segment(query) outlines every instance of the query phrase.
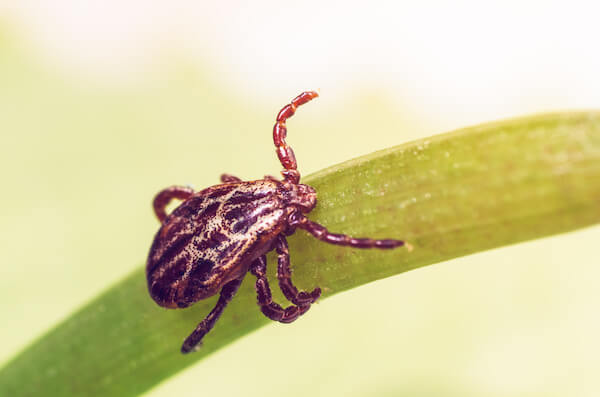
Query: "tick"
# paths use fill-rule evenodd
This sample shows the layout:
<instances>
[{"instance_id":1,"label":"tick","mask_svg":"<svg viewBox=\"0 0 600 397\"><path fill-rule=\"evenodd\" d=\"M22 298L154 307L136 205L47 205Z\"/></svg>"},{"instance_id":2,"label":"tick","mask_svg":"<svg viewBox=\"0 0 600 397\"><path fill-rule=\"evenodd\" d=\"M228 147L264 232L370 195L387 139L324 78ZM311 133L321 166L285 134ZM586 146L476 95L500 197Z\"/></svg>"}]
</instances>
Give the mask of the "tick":
<instances>
[{"instance_id":1,"label":"tick","mask_svg":"<svg viewBox=\"0 0 600 397\"><path fill-rule=\"evenodd\" d=\"M303 229L321 241L349 247L390 249L403 246L404 241L388 239L353 238L347 235L331 233L323 226L305 217L317 205L317 193L312 187L300 183L300 175L293 150L286 142L286 120L294 115L297 108L318 96L317 92L309 91L299 95L278 113L273 131L273 138L277 155L283 167L282 180L269 176L259 180L247 181L225 174L220 177L222 183L197 192L188 187L173 186L158 192L153 202L154 211L161 224L150 249L146 269L149 293L157 304L166 308L185 308L198 301L220 293L219 299L213 309L184 341L180 351L187 353L197 349L202 339L211 329L235 294L248 271L256 277L257 302L265 316L274 321L290 323L306 312L320 296L321 291L318 287L310 292L299 291L291 281L290 257L286 237L294 233L296 229ZM266 273L266 253L275 249L278 258L277 277L281 291L292 304L284 308L273 301ZM182 200L181 204L167 216L166 207L172 199Z\"/></svg>"}]
</instances>

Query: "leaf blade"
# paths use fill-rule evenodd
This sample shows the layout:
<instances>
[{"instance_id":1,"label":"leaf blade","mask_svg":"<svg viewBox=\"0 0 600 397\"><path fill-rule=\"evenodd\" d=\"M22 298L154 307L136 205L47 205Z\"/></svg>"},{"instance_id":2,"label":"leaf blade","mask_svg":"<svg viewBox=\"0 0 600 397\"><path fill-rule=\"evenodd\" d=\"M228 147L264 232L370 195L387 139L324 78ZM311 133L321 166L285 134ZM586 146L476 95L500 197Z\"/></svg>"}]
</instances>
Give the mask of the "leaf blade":
<instances>
[{"instance_id":1,"label":"leaf blade","mask_svg":"<svg viewBox=\"0 0 600 397\"><path fill-rule=\"evenodd\" d=\"M600 221L600 112L576 112L536 116L476 126L391 148L335 166L306 178L305 182L315 187L319 194L319 205L309 216L335 232L346 232L358 236L407 239L415 248L410 253L403 249L391 251L361 251L326 245L298 232L290 240L294 281L302 288L322 287L327 296L382 278L441 261L500 246L589 226ZM23 351L0 370L0 395L107 395L128 396L140 394L162 380L236 339L268 323L257 309L251 280L246 280L238 295L205 342L200 352L185 356L179 354L180 342L214 305L214 299L199 302L189 310L164 310L155 305L147 295L143 269L139 269L98 297Z\"/></svg>"}]
</instances>

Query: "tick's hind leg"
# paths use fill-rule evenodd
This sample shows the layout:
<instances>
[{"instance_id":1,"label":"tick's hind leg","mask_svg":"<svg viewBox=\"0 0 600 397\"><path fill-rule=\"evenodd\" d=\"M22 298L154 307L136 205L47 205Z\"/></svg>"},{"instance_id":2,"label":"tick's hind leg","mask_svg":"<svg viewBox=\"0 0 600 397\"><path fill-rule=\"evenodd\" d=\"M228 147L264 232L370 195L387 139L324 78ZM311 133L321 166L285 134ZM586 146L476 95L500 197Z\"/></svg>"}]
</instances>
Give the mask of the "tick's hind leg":
<instances>
[{"instance_id":1,"label":"tick's hind leg","mask_svg":"<svg viewBox=\"0 0 600 397\"><path fill-rule=\"evenodd\" d=\"M222 183L226 183L241 182L241 179L235 176L228 174L222 174L220 177L220 179Z\"/></svg>"},{"instance_id":2,"label":"tick's hind leg","mask_svg":"<svg viewBox=\"0 0 600 397\"><path fill-rule=\"evenodd\" d=\"M221 290L219 299L217 303L210 313L199 323L195 329L185 340L181 348L181 353L188 353L198 348L203 337L211 330L227 305L231 300L237 291L243 279L239 279L227 283Z\"/></svg>"},{"instance_id":3,"label":"tick's hind leg","mask_svg":"<svg viewBox=\"0 0 600 397\"><path fill-rule=\"evenodd\" d=\"M277 275L280 288L284 295L288 300L296 305L310 304L316 301L321 295L321 290L317 287L311 292L299 291L294 285L291 280L291 276L290 259L288 245L286 238L282 235L277 238L276 245L276 251L278 255L278 262Z\"/></svg>"},{"instance_id":4,"label":"tick's hind leg","mask_svg":"<svg viewBox=\"0 0 600 397\"><path fill-rule=\"evenodd\" d=\"M156 215L160 222L164 221L166 217L166 208L169 203L173 199L185 200L195 193L192 188L183 186L172 186L163 190L156 195L153 202L153 207Z\"/></svg>"},{"instance_id":5,"label":"tick's hind leg","mask_svg":"<svg viewBox=\"0 0 600 397\"><path fill-rule=\"evenodd\" d=\"M406 245L409 251L413 248L410 245L401 240L385 239L379 240L367 238L356 238L343 234L337 234L331 233L323 226L315 222L311 221L303 215L299 215L294 219L289 219L290 226L304 229L318 239L327 243L358 248L369 248L390 249L400 247Z\"/></svg>"},{"instance_id":6,"label":"tick's hind leg","mask_svg":"<svg viewBox=\"0 0 600 397\"><path fill-rule=\"evenodd\" d=\"M266 276L266 256L264 255L252 262L250 270L257 278L255 287L257 292L257 299L263 313L267 317L272 320L284 323L288 323L292 322L307 311L310 307L310 303L299 305L292 305L284 309L278 304L272 301L271 291Z\"/></svg>"}]
</instances>

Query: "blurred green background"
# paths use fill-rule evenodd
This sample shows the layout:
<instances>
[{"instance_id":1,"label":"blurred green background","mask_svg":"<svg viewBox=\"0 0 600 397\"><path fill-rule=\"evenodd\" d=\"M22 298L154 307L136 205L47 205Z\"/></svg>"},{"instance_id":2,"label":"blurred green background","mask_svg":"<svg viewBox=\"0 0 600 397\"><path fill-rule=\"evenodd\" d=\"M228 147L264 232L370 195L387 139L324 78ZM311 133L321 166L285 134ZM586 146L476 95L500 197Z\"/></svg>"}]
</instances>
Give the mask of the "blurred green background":
<instances>
[{"instance_id":1,"label":"blurred green background","mask_svg":"<svg viewBox=\"0 0 600 397\"><path fill-rule=\"evenodd\" d=\"M0 7L0 169L3 185L1 199L0 364L106 288L142 264L157 226L149 204L157 190L173 184L190 184L198 188L216 183L222 171L250 179L280 171L269 136L276 112L301 90L321 88L321 96L289 122L290 139L304 175L342 161L416 138L483 121L537 111L600 107L600 55L593 54L599 29L593 20L594 9L546 4L479 6L474 1L449 10L437 3L391 8L380 2L367 9L311 2L282 10L272 3L214 5L178 3L174 6L108 2L103 7L65 1ZM595 243L600 239L600 228L595 228L470 256L382 280L323 301L293 326L274 324L236 342L148 392L148 397L215 393L252 395L443 396L597 396L600 389L599 261Z\"/></svg>"}]
</instances>

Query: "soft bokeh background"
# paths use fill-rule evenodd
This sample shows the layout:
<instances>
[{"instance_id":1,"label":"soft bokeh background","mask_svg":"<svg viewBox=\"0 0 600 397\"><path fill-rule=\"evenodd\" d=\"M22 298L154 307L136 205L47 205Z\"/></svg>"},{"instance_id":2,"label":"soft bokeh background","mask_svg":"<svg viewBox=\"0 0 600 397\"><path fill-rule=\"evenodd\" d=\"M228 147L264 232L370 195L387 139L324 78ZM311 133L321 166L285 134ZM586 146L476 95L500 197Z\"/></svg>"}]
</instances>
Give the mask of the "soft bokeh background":
<instances>
[{"instance_id":1,"label":"soft bokeh background","mask_svg":"<svg viewBox=\"0 0 600 397\"><path fill-rule=\"evenodd\" d=\"M471 124L528 113L575 108L600 108L600 64L598 10L587 3L538 1L485 3L475 1L422 3L323 1L192 2L105 1L94 4L74 0L24 1L0 4L0 227L1 276L0 281L0 363L5 362L29 342L142 263L157 225L149 206L154 193L167 185L188 183L198 187L214 184L222 171L253 179L280 170L271 145L270 130L277 110L303 89L320 89L321 98L307 106L290 123L290 139L304 174L374 150ZM598 226L586 230L483 253L403 274L327 299L292 326L273 324L231 345L150 391L147 396L245 395L452 396L597 396L600 391L600 350Z\"/></svg>"}]
</instances>

